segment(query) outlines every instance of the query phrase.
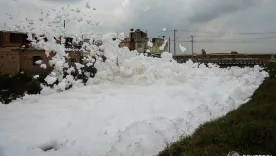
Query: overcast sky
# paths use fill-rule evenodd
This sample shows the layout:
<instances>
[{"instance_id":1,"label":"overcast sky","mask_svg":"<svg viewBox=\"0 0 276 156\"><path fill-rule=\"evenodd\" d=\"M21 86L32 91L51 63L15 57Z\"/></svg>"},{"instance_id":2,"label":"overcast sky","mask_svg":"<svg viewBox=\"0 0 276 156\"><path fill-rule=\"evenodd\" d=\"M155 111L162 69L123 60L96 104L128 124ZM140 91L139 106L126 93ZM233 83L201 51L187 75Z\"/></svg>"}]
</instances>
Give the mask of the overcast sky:
<instances>
[{"instance_id":1,"label":"overcast sky","mask_svg":"<svg viewBox=\"0 0 276 156\"><path fill-rule=\"evenodd\" d=\"M81 11L85 6L87 1L92 8L97 9L86 13L87 16L91 16L91 20L98 21L101 23L97 28L93 27L92 29L100 33L113 32L123 32L128 33L130 28L139 28L148 32L150 37L165 36L166 38L171 37L171 43L173 43L173 30L176 29L177 46L176 51L180 53L178 45L182 44L188 49L186 53L191 53L191 43L186 41L192 40L187 36L194 35L194 47L196 52L200 52L203 47L208 53L215 52L224 52L235 51L247 53L276 53L276 16L276 0L170 0L172 1L164 0L0 0L0 28L5 29L4 23L12 24L18 23L20 19L35 17L41 10L47 10L69 5L72 8L80 8ZM161 32L164 27L168 31ZM262 34L251 34L253 33L264 33ZM251 33L249 34L239 34L241 33ZM173 52L173 44L171 44L172 50Z\"/></svg>"}]
</instances>

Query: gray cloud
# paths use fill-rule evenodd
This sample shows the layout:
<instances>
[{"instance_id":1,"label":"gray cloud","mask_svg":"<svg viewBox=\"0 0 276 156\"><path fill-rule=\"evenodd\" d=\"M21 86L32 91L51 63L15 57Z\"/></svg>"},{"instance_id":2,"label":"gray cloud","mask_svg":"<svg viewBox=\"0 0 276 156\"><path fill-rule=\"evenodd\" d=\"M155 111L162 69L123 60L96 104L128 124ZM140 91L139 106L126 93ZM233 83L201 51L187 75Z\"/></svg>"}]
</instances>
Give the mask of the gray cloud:
<instances>
[{"instance_id":1,"label":"gray cloud","mask_svg":"<svg viewBox=\"0 0 276 156\"><path fill-rule=\"evenodd\" d=\"M261 4L262 1L256 0L230 0L232 1L226 0L213 0L205 1L199 0L191 7L195 8L193 10L193 15L188 19L192 22L207 22L214 19L225 15L230 13L235 12L249 8L255 5Z\"/></svg>"},{"instance_id":2,"label":"gray cloud","mask_svg":"<svg viewBox=\"0 0 276 156\"><path fill-rule=\"evenodd\" d=\"M128 15L128 22L132 23L132 25L146 25L150 27L157 28L161 25L165 26L168 25L172 28L185 27L192 27L196 24L210 21L219 17L235 12L249 8L252 6L257 5L261 3L261 1L255 0L207 0L192 0L194 1L186 0L175 0L169 4L166 0L150 0L152 1L144 0L132 0L125 11Z\"/></svg>"},{"instance_id":3,"label":"gray cloud","mask_svg":"<svg viewBox=\"0 0 276 156\"><path fill-rule=\"evenodd\" d=\"M122 4L124 0L76 0L44 0L40 1L32 0L27 0L9 1L0 1L0 19L2 23L10 21L5 14L13 14L15 18L21 18L35 15L35 10L55 8L58 6L70 4L73 7L79 7L84 5L86 1L89 1L92 7L96 7L97 11L91 14L91 20L100 19L105 23L98 28L90 31L108 32L112 31L128 33L130 28L138 28L148 31L150 37L154 37L160 35L168 37L173 35L172 31L160 32L164 27L168 30L178 29L193 30L193 33L177 31L177 44L181 43L190 51L191 47L189 43L184 43L183 41L191 40L188 38L181 38L192 34L195 35L195 40L212 39L237 39L242 36L232 36L231 38L226 36L214 37L208 36L204 38L195 32L199 31L240 32L255 32L275 30L276 26L275 16L276 12L276 0L187 0L174 0L170 1L164 0L130 0L123 8ZM276 51L272 43L258 44L233 44L211 43L195 43L195 50L199 52L201 48L206 48L207 51L222 52L233 50L248 52L256 51L271 52Z\"/></svg>"},{"instance_id":4,"label":"gray cloud","mask_svg":"<svg viewBox=\"0 0 276 156\"><path fill-rule=\"evenodd\" d=\"M51 2L52 3L53 2L60 3L64 3L67 4L65 3L79 2L83 0L41 0L47 2Z\"/></svg>"}]
</instances>

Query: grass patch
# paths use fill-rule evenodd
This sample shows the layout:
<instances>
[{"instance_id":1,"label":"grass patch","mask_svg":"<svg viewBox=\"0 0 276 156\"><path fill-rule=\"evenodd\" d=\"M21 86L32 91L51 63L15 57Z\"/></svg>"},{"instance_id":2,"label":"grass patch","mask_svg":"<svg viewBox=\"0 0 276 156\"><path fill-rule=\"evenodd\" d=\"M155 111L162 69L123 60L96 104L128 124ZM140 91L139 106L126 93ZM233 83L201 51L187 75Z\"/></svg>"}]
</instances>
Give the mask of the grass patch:
<instances>
[{"instance_id":1,"label":"grass patch","mask_svg":"<svg viewBox=\"0 0 276 156\"><path fill-rule=\"evenodd\" d=\"M257 89L253 95L251 100L236 110L230 112L225 116L201 125L192 136L188 136L181 139L180 141L173 143L163 151L159 153L159 156L226 156L229 152L234 151L238 152L241 155L276 155L276 77L275 79L276 71L276 63L266 64L265 70L270 73L270 77L266 79L262 85Z\"/></svg>"}]
</instances>

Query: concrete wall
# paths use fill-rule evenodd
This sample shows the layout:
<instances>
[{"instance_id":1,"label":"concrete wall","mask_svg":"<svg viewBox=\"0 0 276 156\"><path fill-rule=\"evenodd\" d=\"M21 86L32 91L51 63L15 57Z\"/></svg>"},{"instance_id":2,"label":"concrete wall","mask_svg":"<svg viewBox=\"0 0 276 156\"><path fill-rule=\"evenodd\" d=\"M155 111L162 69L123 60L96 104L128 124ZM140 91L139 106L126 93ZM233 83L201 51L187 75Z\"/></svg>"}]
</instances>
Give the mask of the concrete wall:
<instances>
[{"instance_id":1,"label":"concrete wall","mask_svg":"<svg viewBox=\"0 0 276 156\"><path fill-rule=\"evenodd\" d=\"M19 52L12 51L10 48L0 48L0 75L14 75L18 73L19 72L20 64L20 59Z\"/></svg>"}]
</instances>

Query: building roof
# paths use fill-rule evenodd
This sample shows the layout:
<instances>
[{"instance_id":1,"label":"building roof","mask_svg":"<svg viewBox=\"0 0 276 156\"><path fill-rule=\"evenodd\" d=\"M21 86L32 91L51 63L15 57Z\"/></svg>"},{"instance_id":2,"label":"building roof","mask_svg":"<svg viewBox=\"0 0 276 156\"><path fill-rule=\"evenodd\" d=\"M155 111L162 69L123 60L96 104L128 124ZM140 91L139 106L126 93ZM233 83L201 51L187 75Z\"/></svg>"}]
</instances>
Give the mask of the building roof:
<instances>
[{"instance_id":1,"label":"building roof","mask_svg":"<svg viewBox=\"0 0 276 156\"><path fill-rule=\"evenodd\" d=\"M24 34L28 34L25 32L14 31L0 30L0 32L6 32L11 33Z\"/></svg>"}]
</instances>

